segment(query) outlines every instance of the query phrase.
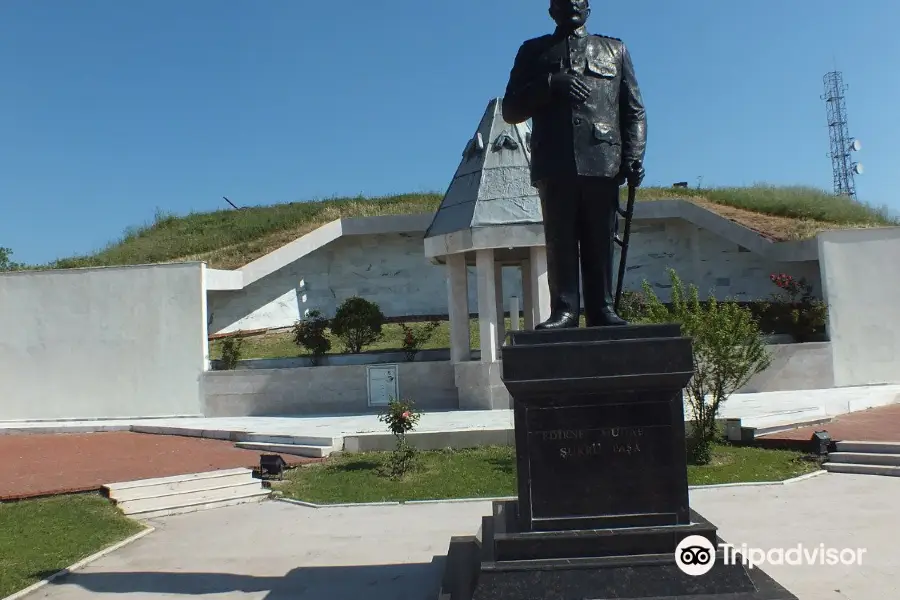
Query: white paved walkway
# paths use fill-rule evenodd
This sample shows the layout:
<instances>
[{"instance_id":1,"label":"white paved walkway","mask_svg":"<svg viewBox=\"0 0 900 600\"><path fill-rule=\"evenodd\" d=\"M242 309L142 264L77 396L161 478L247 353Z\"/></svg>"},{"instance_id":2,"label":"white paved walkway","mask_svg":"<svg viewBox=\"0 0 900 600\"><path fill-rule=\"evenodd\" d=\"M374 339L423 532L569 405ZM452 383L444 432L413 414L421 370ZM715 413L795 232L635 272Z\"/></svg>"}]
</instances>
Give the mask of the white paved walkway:
<instances>
[{"instance_id":1,"label":"white paved walkway","mask_svg":"<svg viewBox=\"0 0 900 600\"><path fill-rule=\"evenodd\" d=\"M274 501L165 518L154 522L158 531L35 593L31 598L56 600L173 598L204 593L208 598L287 600L434 600L450 535L473 535L490 507L488 502L313 509ZM769 566L765 570L802 600L883 600L900 598L900 557L895 544L900 525L900 478L829 474L786 486L721 488L691 492L692 507L719 526L722 537L731 543L767 549L803 544L808 547L867 548L862 566Z\"/></svg>"}]
</instances>

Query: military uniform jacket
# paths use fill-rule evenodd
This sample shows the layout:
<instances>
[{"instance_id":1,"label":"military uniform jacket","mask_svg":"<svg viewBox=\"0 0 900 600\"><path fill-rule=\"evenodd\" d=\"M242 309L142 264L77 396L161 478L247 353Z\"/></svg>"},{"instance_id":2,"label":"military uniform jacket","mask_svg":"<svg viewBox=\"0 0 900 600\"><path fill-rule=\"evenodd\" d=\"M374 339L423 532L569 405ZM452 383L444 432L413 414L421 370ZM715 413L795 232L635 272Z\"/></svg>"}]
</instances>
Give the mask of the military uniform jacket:
<instances>
[{"instance_id":1,"label":"military uniform jacket","mask_svg":"<svg viewBox=\"0 0 900 600\"><path fill-rule=\"evenodd\" d=\"M621 40L587 33L583 27L568 35L558 32L528 40L521 45L512 68L502 105L503 119L512 124L532 119L531 151L532 155L531 175L532 183L553 177L576 175L615 178L635 160L643 161L646 143L646 119L644 106L629 53ZM550 79L553 74L571 69L591 89L590 96L582 103L573 102L564 94L551 94Z\"/></svg>"}]
</instances>

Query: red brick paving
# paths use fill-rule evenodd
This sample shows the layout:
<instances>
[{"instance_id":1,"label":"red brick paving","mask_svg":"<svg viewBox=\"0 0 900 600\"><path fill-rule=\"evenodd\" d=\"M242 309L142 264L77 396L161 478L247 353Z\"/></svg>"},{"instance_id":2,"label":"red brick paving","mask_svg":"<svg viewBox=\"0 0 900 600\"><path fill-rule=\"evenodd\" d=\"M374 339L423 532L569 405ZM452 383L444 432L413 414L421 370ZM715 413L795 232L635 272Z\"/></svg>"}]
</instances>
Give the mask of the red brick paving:
<instances>
[{"instance_id":1,"label":"red brick paving","mask_svg":"<svg viewBox=\"0 0 900 600\"><path fill-rule=\"evenodd\" d=\"M839 416L829 423L763 436L764 440L808 440L815 431L827 430L833 440L900 442L900 405L891 405L885 407L881 407Z\"/></svg>"},{"instance_id":2,"label":"red brick paving","mask_svg":"<svg viewBox=\"0 0 900 600\"><path fill-rule=\"evenodd\" d=\"M233 442L198 438L125 432L105 432L84 434L38 434L0 435L0 501L45 495L96 490L109 483L243 467L258 467L260 452L236 448ZM303 464L320 460L287 455L281 455L290 464Z\"/></svg>"}]
</instances>

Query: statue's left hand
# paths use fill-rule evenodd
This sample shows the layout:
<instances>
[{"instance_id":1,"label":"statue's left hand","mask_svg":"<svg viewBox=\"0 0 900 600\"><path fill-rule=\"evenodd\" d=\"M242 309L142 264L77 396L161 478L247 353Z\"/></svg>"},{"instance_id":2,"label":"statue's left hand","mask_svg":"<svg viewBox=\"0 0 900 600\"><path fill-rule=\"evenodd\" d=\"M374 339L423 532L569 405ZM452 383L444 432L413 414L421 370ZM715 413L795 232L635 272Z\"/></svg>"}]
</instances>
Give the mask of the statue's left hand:
<instances>
[{"instance_id":1,"label":"statue's left hand","mask_svg":"<svg viewBox=\"0 0 900 600\"><path fill-rule=\"evenodd\" d=\"M626 179L631 186L635 187L639 187L644 179L645 173L644 167L640 161L634 161L628 170L627 169Z\"/></svg>"},{"instance_id":2,"label":"statue's left hand","mask_svg":"<svg viewBox=\"0 0 900 600\"><path fill-rule=\"evenodd\" d=\"M643 180L645 173L642 163L639 161L635 161L628 165L623 165L620 170L616 179L619 185L621 185L627 182L630 186L639 187Z\"/></svg>"}]
</instances>

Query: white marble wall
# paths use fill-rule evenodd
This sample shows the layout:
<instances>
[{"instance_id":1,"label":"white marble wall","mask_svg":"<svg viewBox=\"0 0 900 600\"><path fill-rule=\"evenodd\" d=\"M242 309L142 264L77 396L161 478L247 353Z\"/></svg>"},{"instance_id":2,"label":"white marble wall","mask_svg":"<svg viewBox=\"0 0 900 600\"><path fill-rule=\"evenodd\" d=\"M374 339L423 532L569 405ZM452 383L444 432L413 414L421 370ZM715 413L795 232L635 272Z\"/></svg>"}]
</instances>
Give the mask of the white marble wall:
<instances>
[{"instance_id":1,"label":"white marble wall","mask_svg":"<svg viewBox=\"0 0 900 600\"><path fill-rule=\"evenodd\" d=\"M422 235L391 234L341 238L240 291L209 293L210 333L290 326L308 310L317 309L332 317L338 304L349 296L358 295L378 303L385 314L391 316L448 314L445 267L433 265L424 257ZM703 297L714 289L717 297L733 296L743 301L765 297L776 290L769 280L771 272L788 272L796 277L805 276L820 290L818 262L775 263L681 220L638 223L632 230L632 245L629 251L626 289L638 289L643 279L648 279L660 297L668 299L667 267L674 267L685 282L697 283ZM521 294L521 280L518 268L503 268L503 298ZM473 266L470 270L468 291L470 312L476 312L476 285Z\"/></svg>"}]
</instances>

